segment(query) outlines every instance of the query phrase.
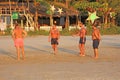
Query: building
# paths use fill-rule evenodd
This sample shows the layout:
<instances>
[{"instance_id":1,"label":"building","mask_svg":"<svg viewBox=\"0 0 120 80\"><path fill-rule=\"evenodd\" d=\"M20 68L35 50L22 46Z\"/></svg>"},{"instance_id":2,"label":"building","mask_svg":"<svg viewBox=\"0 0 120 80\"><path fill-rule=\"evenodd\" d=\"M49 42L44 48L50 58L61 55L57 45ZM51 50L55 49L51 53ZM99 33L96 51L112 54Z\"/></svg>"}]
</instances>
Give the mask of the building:
<instances>
[{"instance_id":1,"label":"building","mask_svg":"<svg viewBox=\"0 0 120 80\"><path fill-rule=\"evenodd\" d=\"M12 28L14 24L14 23L18 22L21 23L21 24L23 28L25 24L26 27L34 27L34 29L37 29L39 25L40 26L50 26L51 24L50 22L51 18L51 14L48 14L47 11L48 11L46 7L43 5L39 3L35 2L35 0L0 0L0 16L6 24L11 26ZM54 22L56 22L56 25L61 26L62 26L63 29L65 27L66 19L69 19L71 24L77 24L76 17L78 17L78 13L77 11L67 10L67 11L66 13L66 9L63 8L63 10L62 14L59 14L56 10L54 14L52 14L53 23ZM13 16L16 12L16 14L18 13L19 18L13 18ZM66 17L69 16L69 18Z\"/></svg>"}]
</instances>

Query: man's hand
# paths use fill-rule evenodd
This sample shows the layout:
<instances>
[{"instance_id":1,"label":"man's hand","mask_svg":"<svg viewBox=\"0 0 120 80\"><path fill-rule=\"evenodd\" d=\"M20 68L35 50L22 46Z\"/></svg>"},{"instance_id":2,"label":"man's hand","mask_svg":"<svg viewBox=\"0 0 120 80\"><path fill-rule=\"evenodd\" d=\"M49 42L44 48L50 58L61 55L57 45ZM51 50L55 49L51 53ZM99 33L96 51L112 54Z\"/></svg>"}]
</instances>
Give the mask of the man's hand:
<instances>
[{"instance_id":1,"label":"man's hand","mask_svg":"<svg viewBox=\"0 0 120 80\"><path fill-rule=\"evenodd\" d=\"M72 35L72 37L75 37L77 35Z\"/></svg>"},{"instance_id":2,"label":"man's hand","mask_svg":"<svg viewBox=\"0 0 120 80\"><path fill-rule=\"evenodd\" d=\"M50 38L48 38L48 42L50 42Z\"/></svg>"}]
</instances>

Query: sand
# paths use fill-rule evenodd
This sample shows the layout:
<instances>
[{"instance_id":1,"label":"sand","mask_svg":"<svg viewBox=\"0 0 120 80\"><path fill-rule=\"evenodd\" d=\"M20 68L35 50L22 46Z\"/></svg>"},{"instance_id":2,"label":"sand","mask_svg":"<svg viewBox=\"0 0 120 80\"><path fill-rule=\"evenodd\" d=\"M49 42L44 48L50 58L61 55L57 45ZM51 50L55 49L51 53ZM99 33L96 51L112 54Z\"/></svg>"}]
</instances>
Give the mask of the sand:
<instances>
[{"instance_id":1,"label":"sand","mask_svg":"<svg viewBox=\"0 0 120 80\"><path fill-rule=\"evenodd\" d=\"M0 37L0 80L120 80L120 41L120 35L105 35L103 36L99 46L99 57L98 59L94 59L93 57L94 53L93 53L91 36L87 36L86 49L86 55L85 57L81 57L78 55L79 51L78 46L79 37L63 36L61 36L61 37L58 48L58 53L57 55L53 55L53 52L50 44L47 39L48 39L48 36L39 36L27 37L25 40L25 53L26 59L24 60L17 61L16 58L16 50L13 43L11 36L8 36Z\"/></svg>"}]
</instances>

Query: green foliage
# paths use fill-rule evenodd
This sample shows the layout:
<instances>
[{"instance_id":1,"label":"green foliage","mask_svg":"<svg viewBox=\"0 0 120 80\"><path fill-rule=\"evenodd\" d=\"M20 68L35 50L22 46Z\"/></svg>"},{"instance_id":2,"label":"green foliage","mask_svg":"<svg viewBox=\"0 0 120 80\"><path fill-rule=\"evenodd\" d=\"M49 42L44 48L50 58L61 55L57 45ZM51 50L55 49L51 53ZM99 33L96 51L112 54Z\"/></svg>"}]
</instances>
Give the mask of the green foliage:
<instances>
[{"instance_id":1,"label":"green foliage","mask_svg":"<svg viewBox=\"0 0 120 80\"><path fill-rule=\"evenodd\" d=\"M40 2L40 6L44 6L44 7L49 9L50 7L50 5L47 1L43 0L37 0Z\"/></svg>"},{"instance_id":2,"label":"green foliage","mask_svg":"<svg viewBox=\"0 0 120 80\"><path fill-rule=\"evenodd\" d=\"M101 34L104 35L111 35L120 34L120 27L114 27L116 26L109 28L100 28Z\"/></svg>"},{"instance_id":3,"label":"green foliage","mask_svg":"<svg viewBox=\"0 0 120 80\"><path fill-rule=\"evenodd\" d=\"M62 35L66 36L70 35L70 31L66 28L64 29L61 31L60 30L60 35Z\"/></svg>"},{"instance_id":4,"label":"green foliage","mask_svg":"<svg viewBox=\"0 0 120 80\"><path fill-rule=\"evenodd\" d=\"M90 22L88 22L86 23L87 29L87 35L91 35L92 33L92 27Z\"/></svg>"},{"instance_id":5,"label":"green foliage","mask_svg":"<svg viewBox=\"0 0 120 80\"><path fill-rule=\"evenodd\" d=\"M11 35L12 31L12 28L8 27L5 31L5 35Z\"/></svg>"},{"instance_id":6,"label":"green foliage","mask_svg":"<svg viewBox=\"0 0 120 80\"><path fill-rule=\"evenodd\" d=\"M98 2L91 2L81 1L83 2L80 1L73 4L73 5L76 9L80 8L78 9L84 9L84 10L89 7L92 8L97 8L101 6Z\"/></svg>"},{"instance_id":7,"label":"green foliage","mask_svg":"<svg viewBox=\"0 0 120 80\"><path fill-rule=\"evenodd\" d=\"M76 34L80 31L77 27L76 29L71 29L70 31L70 35Z\"/></svg>"},{"instance_id":8,"label":"green foliage","mask_svg":"<svg viewBox=\"0 0 120 80\"><path fill-rule=\"evenodd\" d=\"M120 27L114 26L112 25L111 27L107 28L101 27L100 29L101 35L111 35L120 34ZM74 34L77 34L79 31L79 29L75 29L69 30L70 29L65 29L61 31L60 30L60 35L63 36L70 36ZM30 31L26 32L28 33L28 36L32 36L43 35L48 36L49 35L49 31L41 30L37 31ZM91 24L87 23L86 27L87 25L87 35L91 35L92 33L92 28ZM12 29L11 28L7 28L5 31L5 35L11 35Z\"/></svg>"},{"instance_id":9,"label":"green foliage","mask_svg":"<svg viewBox=\"0 0 120 80\"><path fill-rule=\"evenodd\" d=\"M37 31L29 31L27 32L29 36L42 35L49 35L49 31L41 30Z\"/></svg>"},{"instance_id":10,"label":"green foliage","mask_svg":"<svg viewBox=\"0 0 120 80\"><path fill-rule=\"evenodd\" d=\"M78 9L80 12L81 16L88 16L88 10L86 9L91 8L95 10L96 10L101 7L101 4L97 2L93 2L83 1L77 1L72 4L74 8Z\"/></svg>"},{"instance_id":11,"label":"green foliage","mask_svg":"<svg viewBox=\"0 0 120 80\"><path fill-rule=\"evenodd\" d=\"M80 29L74 29L68 30L70 29L65 29L61 31L60 30L60 35L67 36L74 35L72 34L77 34L79 30Z\"/></svg>"},{"instance_id":12,"label":"green foliage","mask_svg":"<svg viewBox=\"0 0 120 80\"><path fill-rule=\"evenodd\" d=\"M39 2L44 0L36 0L36 2Z\"/></svg>"},{"instance_id":13,"label":"green foliage","mask_svg":"<svg viewBox=\"0 0 120 80\"><path fill-rule=\"evenodd\" d=\"M120 27L113 25L110 23L109 24L109 28L104 28L105 24L102 24L100 28L99 27L101 34L102 35L113 35L120 34ZM89 22L85 24L88 24L86 25L87 27L87 35L91 35L92 33L92 26Z\"/></svg>"}]
</instances>

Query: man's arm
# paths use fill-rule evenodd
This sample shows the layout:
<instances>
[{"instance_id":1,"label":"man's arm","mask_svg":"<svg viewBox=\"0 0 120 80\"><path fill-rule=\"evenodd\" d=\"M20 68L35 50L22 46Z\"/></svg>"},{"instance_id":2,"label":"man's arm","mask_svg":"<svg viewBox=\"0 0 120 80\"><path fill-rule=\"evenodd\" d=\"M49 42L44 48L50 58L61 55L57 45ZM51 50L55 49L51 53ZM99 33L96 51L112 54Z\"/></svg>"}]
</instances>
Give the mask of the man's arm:
<instances>
[{"instance_id":1,"label":"man's arm","mask_svg":"<svg viewBox=\"0 0 120 80\"><path fill-rule=\"evenodd\" d=\"M57 30L58 32L58 39L60 39L60 34L59 30Z\"/></svg>"},{"instance_id":2,"label":"man's arm","mask_svg":"<svg viewBox=\"0 0 120 80\"><path fill-rule=\"evenodd\" d=\"M82 32L82 37L84 38L86 34L86 30L84 29Z\"/></svg>"},{"instance_id":3,"label":"man's arm","mask_svg":"<svg viewBox=\"0 0 120 80\"><path fill-rule=\"evenodd\" d=\"M15 40L15 31L13 29L12 36L13 40Z\"/></svg>"},{"instance_id":4,"label":"man's arm","mask_svg":"<svg viewBox=\"0 0 120 80\"><path fill-rule=\"evenodd\" d=\"M94 34L96 38L100 40L100 34L99 30L95 30L95 33Z\"/></svg>"},{"instance_id":5,"label":"man's arm","mask_svg":"<svg viewBox=\"0 0 120 80\"><path fill-rule=\"evenodd\" d=\"M48 38L48 42L50 42L51 34L51 30L50 30Z\"/></svg>"},{"instance_id":6,"label":"man's arm","mask_svg":"<svg viewBox=\"0 0 120 80\"><path fill-rule=\"evenodd\" d=\"M86 34L86 30L84 28L82 31L82 37L83 39L82 39L84 43L84 40Z\"/></svg>"},{"instance_id":7,"label":"man's arm","mask_svg":"<svg viewBox=\"0 0 120 80\"><path fill-rule=\"evenodd\" d=\"M24 29L23 32L24 33L23 37L24 39L27 35L27 33Z\"/></svg>"},{"instance_id":8,"label":"man's arm","mask_svg":"<svg viewBox=\"0 0 120 80\"><path fill-rule=\"evenodd\" d=\"M100 41L101 39L100 31L98 29L98 35Z\"/></svg>"}]
</instances>

